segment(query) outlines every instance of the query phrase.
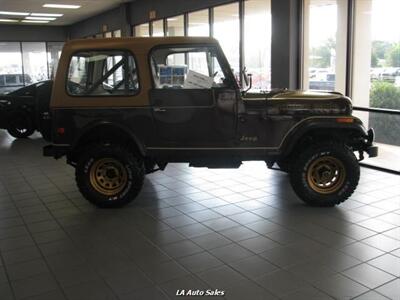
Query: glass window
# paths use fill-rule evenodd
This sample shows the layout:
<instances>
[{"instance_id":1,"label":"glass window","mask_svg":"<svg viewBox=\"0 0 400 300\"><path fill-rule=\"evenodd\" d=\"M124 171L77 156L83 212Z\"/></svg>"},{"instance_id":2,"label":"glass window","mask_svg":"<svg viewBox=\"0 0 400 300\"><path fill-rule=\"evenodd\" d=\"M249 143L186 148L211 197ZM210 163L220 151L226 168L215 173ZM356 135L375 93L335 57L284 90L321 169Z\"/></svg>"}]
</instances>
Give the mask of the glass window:
<instances>
[{"instance_id":1,"label":"glass window","mask_svg":"<svg viewBox=\"0 0 400 300\"><path fill-rule=\"evenodd\" d=\"M178 16L172 17L171 18L167 18L167 36L184 36L184 16L182 15Z\"/></svg>"},{"instance_id":2,"label":"glass window","mask_svg":"<svg viewBox=\"0 0 400 300\"><path fill-rule=\"evenodd\" d=\"M114 31L113 32L113 37L119 37L117 38L121 37L121 30L116 30Z\"/></svg>"},{"instance_id":3,"label":"glass window","mask_svg":"<svg viewBox=\"0 0 400 300\"><path fill-rule=\"evenodd\" d=\"M253 75L253 85L252 92L258 92L264 90L269 90L271 87L271 0L250 0L245 2L245 9L244 40L245 50L244 64L247 68L247 72Z\"/></svg>"},{"instance_id":4,"label":"glass window","mask_svg":"<svg viewBox=\"0 0 400 300\"><path fill-rule=\"evenodd\" d=\"M47 80L48 78L48 68L47 61L46 44L43 42L23 42L22 45L23 61L24 73L28 81L29 82L25 82L25 86L26 85L40 81Z\"/></svg>"},{"instance_id":5,"label":"glass window","mask_svg":"<svg viewBox=\"0 0 400 300\"><path fill-rule=\"evenodd\" d=\"M24 83L17 80L17 75L22 75L22 59L20 49L20 43L16 42L0 42L0 94L9 92L14 90L20 86ZM9 78L8 75L13 75Z\"/></svg>"},{"instance_id":6,"label":"glass window","mask_svg":"<svg viewBox=\"0 0 400 300\"><path fill-rule=\"evenodd\" d=\"M160 37L164 36L164 27L163 20L160 20L152 22L152 36L155 37Z\"/></svg>"},{"instance_id":7,"label":"glass window","mask_svg":"<svg viewBox=\"0 0 400 300\"><path fill-rule=\"evenodd\" d=\"M133 95L137 93L139 89L138 79L137 75L135 62L132 56L126 52L118 51L91 51L87 52L80 52L73 56L70 63L68 75L67 90L72 95L86 96L99 95L107 96L112 95Z\"/></svg>"},{"instance_id":8,"label":"glass window","mask_svg":"<svg viewBox=\"0 0 400 300\"><path fill-rule=\"evenodd\" d=\"M400 110L400 39L398 13L400 9L400 2L396 0L365 0L356 2L355 11L355 32L353 56L352 83L352 100L356 106L371 107ZM400 171L400 137L398 133L400 129L400 116L377 113L359 112L355 111L356 115L362 119L366 126L374 128L380 152L378 158L367 159L368 163Z\"/></svg>"},{"instance_id":9,"label":"glass window","mask_svg":"<svg viewBox=\"0 0 400 300\"><path fill-rule=\"evenodd\" d=\"M21 76L22 75L5 75L5 83L9 85L14 85L22 83Z\"/></svg>"},{"instance_id":10,"label":"glass window","mask_svg":"<svg viewBox=\"0 0 400 300\"><path fill-rule=\"evenodd\" d=\"M209 13L208 9L204 9L206 10L202 10L195 12L189 13L188 16L188 35L191 36L209 36L210 32L209 21Z\"/></svg>"},{"instance_id":11,"label":"glass window","mask_svg":"<svg viewBox=\"0 0 400 300\"><path fill-rule=\"evenodd\" d=\"M95 38L103 38L103 34L101 33L97 34L96 33Z\"/></svg>"},{"instance_id":12,"label":"glass window","mask_svg":"<svg viewBox=\"0 0 400 300\"><path fill-rule=\"evenodd\" d=\"M111 38L112 36L112 32L105 32L104 35L105 38Z\"/></svg>"},{"instance_id":13,"label":"glass window","mask_svg":"<svg viewBox=\"0 0 400 300\"><path fill-rule=\"evenodd\" d=\"M213 87L220 87L225 85L224 75L221 70L215 48L201 47L199 48L163 48L153 51L151 58L154 81L157 88L172 88L195 89L209 89ZM185 64L185 56L188 55L188 64Z\"/></svg>"},{"instance_id":14,"label":"glass window","mask_svg":"<svg viewBox=\"0 0 400 300\"><path fill-rule=\"evenodd\" d=\"M345 94L346 68L346 52L347 12L347 0L305 0L304 5L304 37L303 88L305 89L337 91Z\"/></svg>"},{"instance_id":15,"label":"glass window","mask_svg":"<svg viewBox=\"0 0 400 300\"><path fill-rule=\"evenodd\" d=\"M136 37L148 37L150 36L149 31L149 23L144 23L146 24L142 24L135 26L134 25L134 30L133 30L135 38Z\"/></svg>"},{"instance_id":16,"label":"glass window","mask_svg":"<svg viewBox=\"0 0 400 300\"><path fill-rule=\"evenodd\" d=\"M54 79L57 70L59 59L61 55L62 50L64 43L62 42L48 42L47 45L47 59L49 74L49 79Z\"/></svg>"},{"instance_id":17,"label":"glass window","mask_svg":"<svg viewBox=\"0 0 400 300\"><path fill-rule=\"evenodd\" d=\"M238 3L234 3L227 5L219 6L214 8L214 36L219 42L228 60L237 81L239 81L240 74L239 59L239 36L240 32L239 27L239 8Z\"/></svg>"}]
</instances>

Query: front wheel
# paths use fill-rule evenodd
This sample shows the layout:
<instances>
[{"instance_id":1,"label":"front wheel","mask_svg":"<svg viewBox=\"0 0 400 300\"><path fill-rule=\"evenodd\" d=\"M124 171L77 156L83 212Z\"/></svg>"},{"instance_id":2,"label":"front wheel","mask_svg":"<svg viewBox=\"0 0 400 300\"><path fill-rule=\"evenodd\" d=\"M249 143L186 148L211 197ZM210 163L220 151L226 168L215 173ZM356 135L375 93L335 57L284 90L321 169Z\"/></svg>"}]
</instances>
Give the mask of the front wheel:
<instances>
[{"instance_id":1,"label":"front wheel","mask_svg":"<svg viewBox=\"0 0 400 300\"><path fill-rule=\"evenodd\" d=\"M76 181L79 189L85 198L97 206L102 208L119 207L128 203L135 199L141 189L143 184L145 171L143 161L133 155L131 151L119 145L110 145L94 144L84 149L81 153L81 157L78 161L76 168Z\"/></svg>"},{"instance_id":2,"label":"front wheel","mask_svg":"<svg viewBox=\"0 0 400 300\"><path fill-rule=\"evenodd\" d=\"M306 150L295 159L290 172L290 178L292 186L297 195L305 202L310 205L324 207L333 206L341 203L350 197L358 185L360 174L360 168L357 160L354 154L349 148L344 145L332 143L314 146Z\"/></svg>"}]
</instances>

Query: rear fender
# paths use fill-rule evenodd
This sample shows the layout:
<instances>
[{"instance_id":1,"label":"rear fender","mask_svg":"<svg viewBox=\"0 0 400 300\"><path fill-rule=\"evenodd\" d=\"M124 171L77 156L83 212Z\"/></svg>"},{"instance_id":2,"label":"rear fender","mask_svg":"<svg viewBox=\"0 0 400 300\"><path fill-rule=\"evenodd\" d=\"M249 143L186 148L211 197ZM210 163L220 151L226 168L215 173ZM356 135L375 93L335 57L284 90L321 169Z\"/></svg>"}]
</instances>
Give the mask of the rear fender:
<instances>
[{"instance_id":1,"label":"rear fender","mask_svg":"<svg viewBox=\"0 0 400 300\"><path fill-rule=\"evenodd\" d=\"M140 155L145 156L146 154L146 149L144 144L125 126L121 124L119 124L103 121L99 122L92 123L83 128L80 133L75 139L72 143L71 147L72 151L74 151L83 145L88 143L96 137L99 138L109 138L114 139L122 138L126 141L127 140L135 146Z\"/></svg>"}]
</instances>

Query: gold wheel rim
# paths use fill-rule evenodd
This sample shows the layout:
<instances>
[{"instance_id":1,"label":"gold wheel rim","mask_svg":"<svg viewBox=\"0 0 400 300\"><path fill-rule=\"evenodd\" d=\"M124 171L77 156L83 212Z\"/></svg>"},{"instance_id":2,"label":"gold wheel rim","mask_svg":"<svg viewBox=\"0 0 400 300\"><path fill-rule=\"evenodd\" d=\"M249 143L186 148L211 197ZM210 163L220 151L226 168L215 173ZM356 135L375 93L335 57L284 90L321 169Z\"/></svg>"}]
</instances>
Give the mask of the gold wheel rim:
<instances>
[{"instance_id":1,"label":"gold wheel rim","mask_svg":"<svg viewBox=\"0 0 400 300\"><path fill-rule=\"evenodd\" d=\"M329 156L324 156L318 158L311 163L307 171L307 182L311 189L318 193L325 194L331 194L337 192L343 185L345 181L346 175L346 171L344 166L342 162L336 158Z\"/></svg>"},{"instance_id":2,"label":"gold wheel rim","mask_svg":"<svg viewBox=\"0 0 400 300\"><path fill-rule=\"evenodd\" d=\"M90 182L93 188L98 192L104 195L108 196L112 196L116 195L122 191L125 187L127 183L128 179L126 168L118 160L111 158L104 158L98 160L94 162L90 169Z\"/></svg>"}]
</instances>

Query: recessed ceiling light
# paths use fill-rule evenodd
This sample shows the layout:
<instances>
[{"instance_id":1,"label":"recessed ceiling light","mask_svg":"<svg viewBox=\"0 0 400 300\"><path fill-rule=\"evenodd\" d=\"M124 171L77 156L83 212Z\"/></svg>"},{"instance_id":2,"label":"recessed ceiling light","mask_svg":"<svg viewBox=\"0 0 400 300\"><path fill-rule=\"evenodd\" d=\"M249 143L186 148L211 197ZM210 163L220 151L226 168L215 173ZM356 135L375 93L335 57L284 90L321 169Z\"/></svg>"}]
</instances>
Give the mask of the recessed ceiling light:
<instances>
[{"instance_id":1,"label":"recessed ceiling light","mask_svg":"<svg viewBox=\"0 0 400 300\"><path fill-rule=\"evenodd\" d=\"M34 16L50 17L62 17L63 15L64 14L48 13L32 13L29 15Z\"/></svg>"},{"instance_id":2,"label":"recessed ceiling light","mask_svg":"<svg viewBox=\"0 0 400 300\"><path fill-rule=\"evenodd\" d=\"M77 9L81 7L80 5L75 5L59 4L44 4L43 7L49 8L53 8L70 9Z\"/></svg>"},{"instance_id":3,"label":"recessed ceiling light","mask_svg":"<svg viewBox=\"0 0 400 300\"><path fill-rule=\"evenodd\" d=\"M43 20L52 21L57 19L53 17L31 17L27 16L29 17L25 17L25 19L30 20Z\"/></svg>"},{"instance_id":4,"label":"recessed ceiling light","mask_svg":"<svg viewBox=\"0 0 400 300\"><path fill-rule=\"evenodd\" d=\"M29 15L29 13L23 12L18 12L4 11L0 11L0 15L12 15L21 16L25 16Z\"/></svg>"},{"instance_id":5,"label":"recessed ceiling light","mask_svg":"<svg viewBox=\"0 0 400 300\"><path fill-rule=\"evenodd\" d=\"M49 21L41 20L23 20L20 22L27 23L49 23Z\"/></svg>"},{"instance_id":6,"label":"recessed ceiling light","mask_svg":"<svg viewBox=\"0 0 400 300\"><path fill-rule=\"evenodd\" d=\"M0 19L0 22L17 22L20 20L10 19Z\"/></svg>"}]
</instances>

